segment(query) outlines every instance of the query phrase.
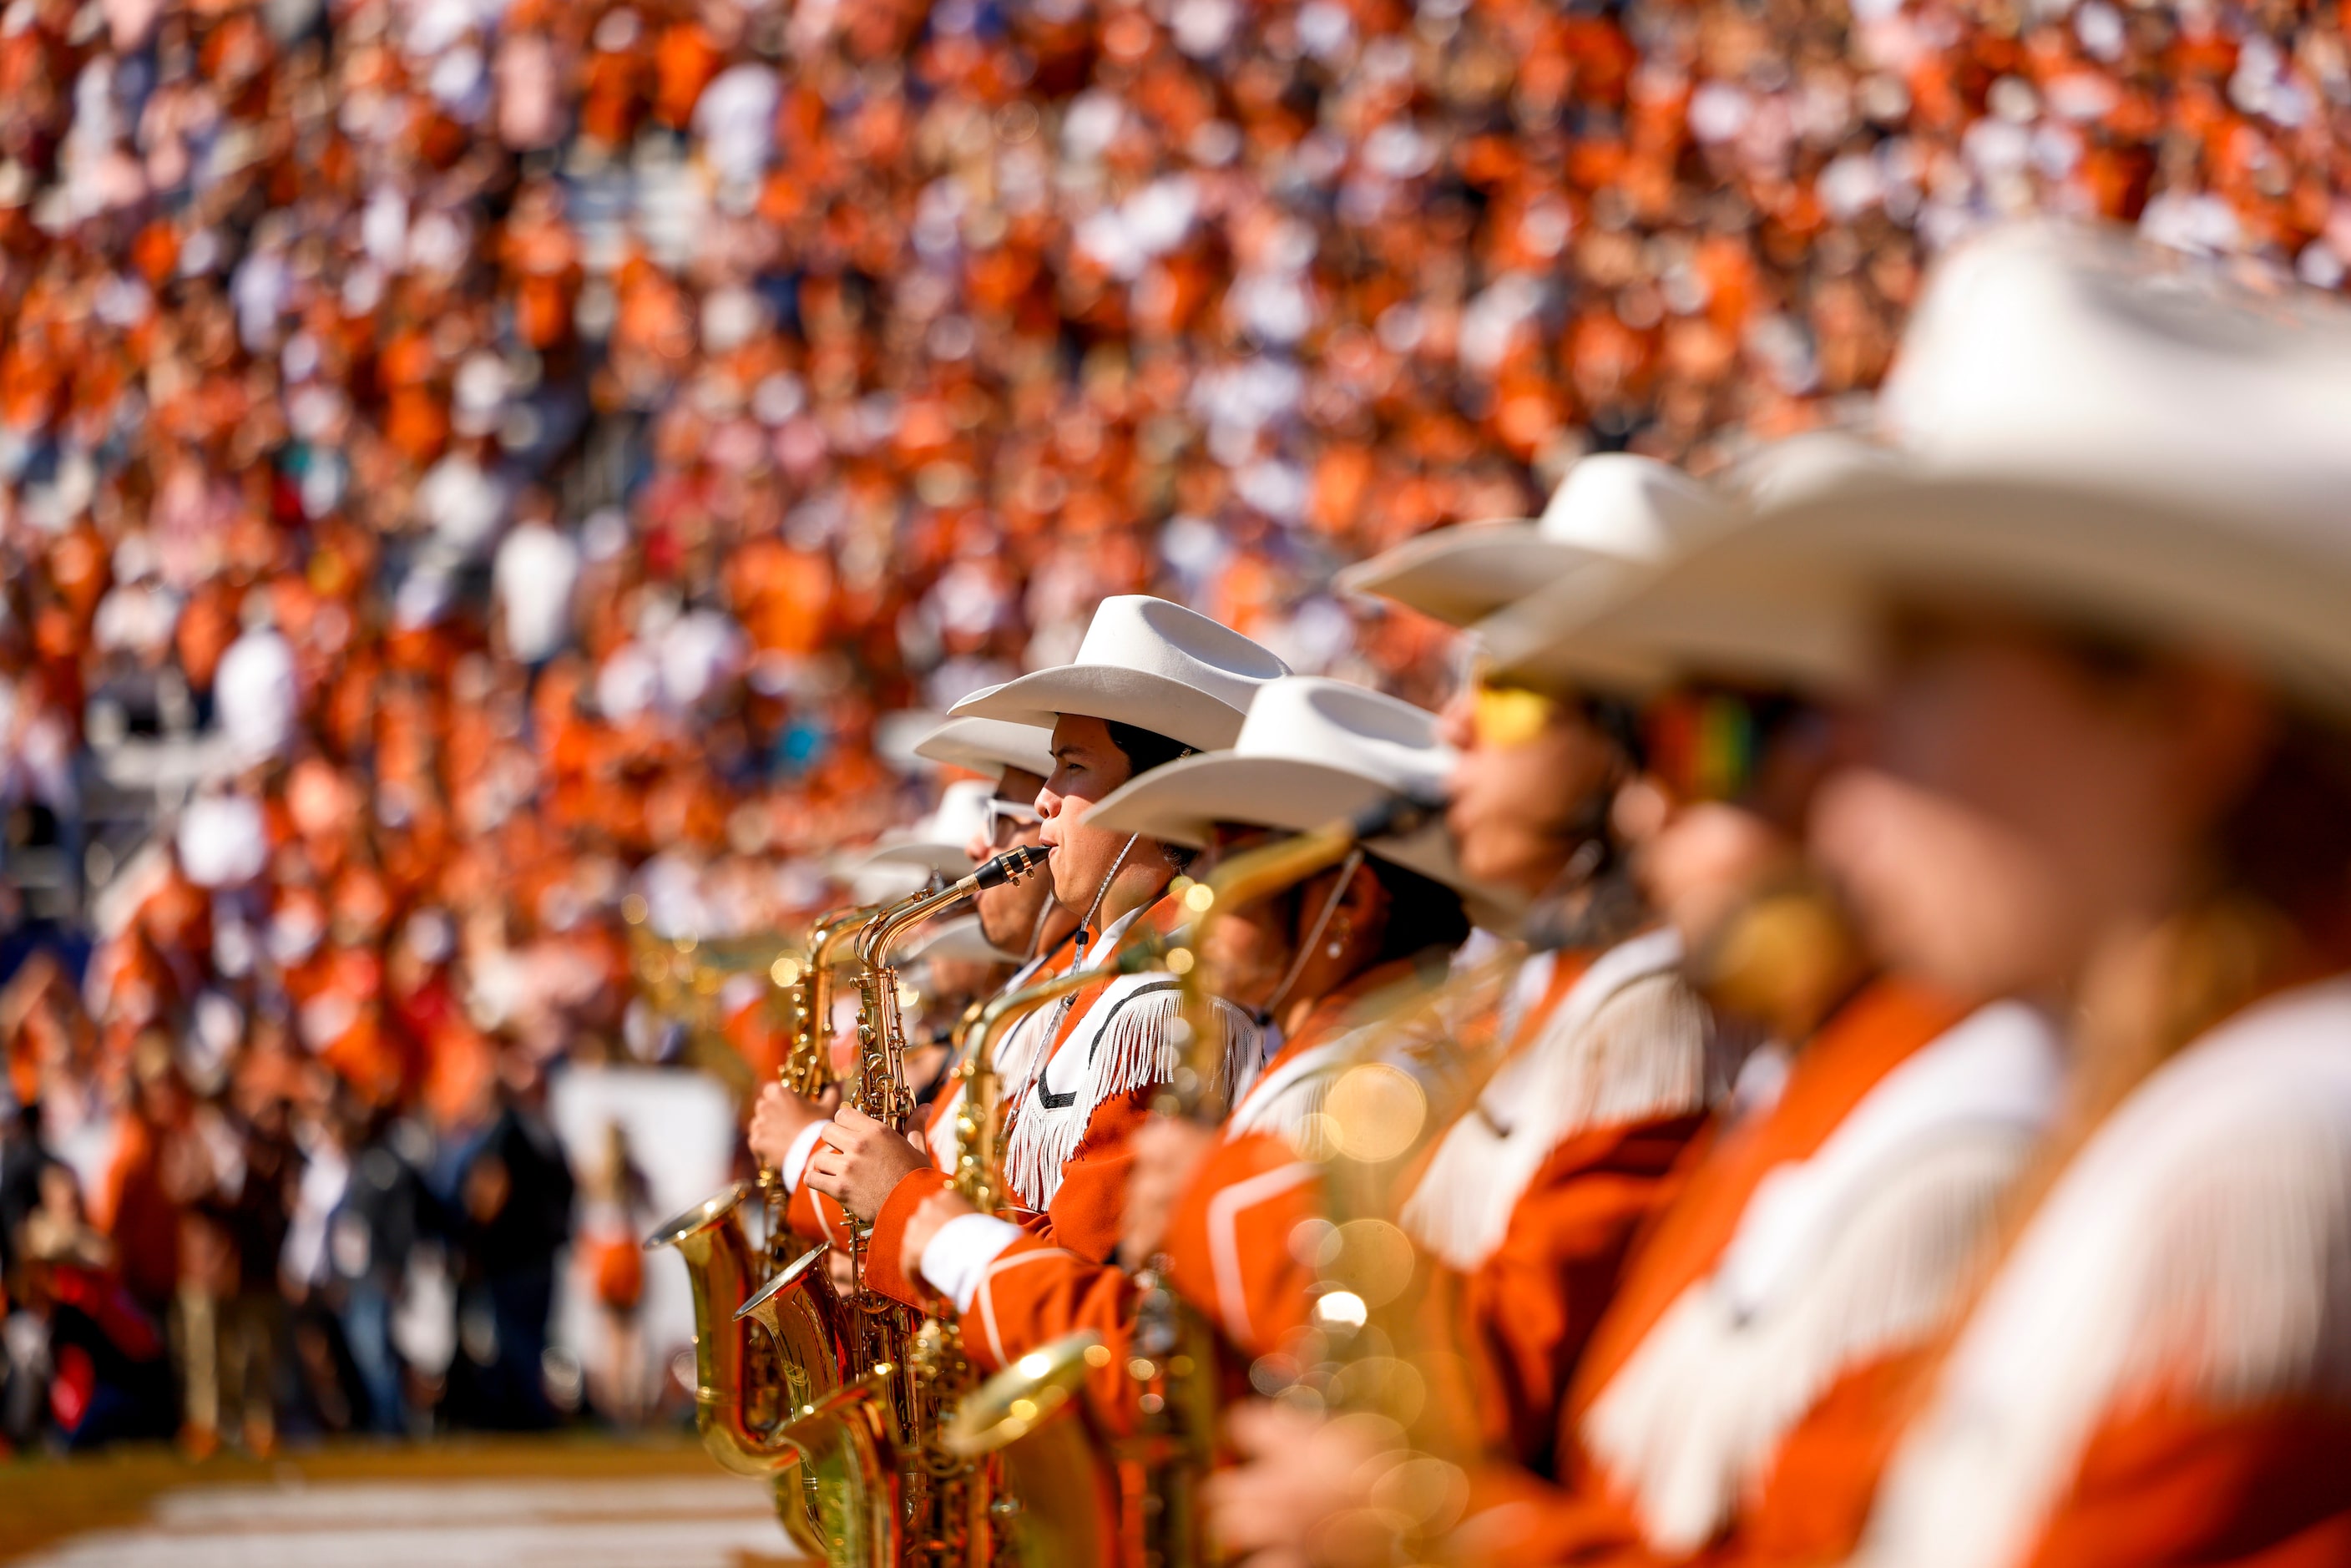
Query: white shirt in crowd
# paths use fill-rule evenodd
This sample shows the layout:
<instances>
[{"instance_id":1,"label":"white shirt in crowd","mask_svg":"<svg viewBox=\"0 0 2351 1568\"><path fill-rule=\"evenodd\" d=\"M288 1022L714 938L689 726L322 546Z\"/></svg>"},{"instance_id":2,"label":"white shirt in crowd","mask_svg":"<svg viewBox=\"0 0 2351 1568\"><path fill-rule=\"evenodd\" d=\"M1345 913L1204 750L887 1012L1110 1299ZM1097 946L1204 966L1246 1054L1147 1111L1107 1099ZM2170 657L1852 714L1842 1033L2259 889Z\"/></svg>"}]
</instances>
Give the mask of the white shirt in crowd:
<instances>
[{"instance_id":1,"label":"white shirt in crowd","mask_svg":"<svg viewBox=\"0 0 2351 1568\"><path fill-rule=\"evenodd\" d=\"M297 691L291 648L276 630L265 626L248 629L224 653L214 680L214 700L219 723L239 760L248 762L285 754L292 738L297 718Z\"/></svg>"},{"instance_id":2,"label":"white shirt in crowd","mask_svg":"<svg viewBox=\"0 0 2351 1568\"><path fill-rule=\"evenodd\" d=\"M493 567L493 587L512 657L524 664L538 664L563 648L570 633L571 603L580 570L580 550L569 535L539 522L525 522L510 530L499 546Z\"/></svg>"}]
</instances>

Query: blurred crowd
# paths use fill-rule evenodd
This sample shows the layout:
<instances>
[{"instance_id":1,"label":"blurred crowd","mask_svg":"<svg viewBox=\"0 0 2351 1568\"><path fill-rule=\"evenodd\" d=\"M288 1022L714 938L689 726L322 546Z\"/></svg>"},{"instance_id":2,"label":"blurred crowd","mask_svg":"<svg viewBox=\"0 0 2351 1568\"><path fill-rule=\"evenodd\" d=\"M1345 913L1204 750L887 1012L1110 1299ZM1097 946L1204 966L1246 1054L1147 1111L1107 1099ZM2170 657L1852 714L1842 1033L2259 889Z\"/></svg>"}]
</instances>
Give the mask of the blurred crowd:
<instances>
[{"instance_id":1,"label":"blurred crowd","mask_svg":"<svg viewBox=\"0 0 2351 1568\"><path fill-rule=\"evenodd\" d=\"M1881 373L1926 256L1988 219L2030 210L2093 213L2333 288L2351 259L2351 63L2338 7L2273 0L2174 6L2096 0L6 0L0 24L0 873L5 1437L16 1444L147 1434L266 1447L278 1432L555 1421L582 1402L543 1356L555 1272L585 1266L615 1312L639 1289L622 1246L572 1243L590 1216L625 1232L627 1156L575 1172L546 1128L545 1086L569 1062L712 1062L631 990L625 906L668 938L789 930L837 895L841 854L926 804L899 716L1068 655L1102 596L1157 591L1257 637L1290 662L1435 703L1453 672L1434 624L1332 595L1336 568L1432 527L1521 514L1585 451L1628 448L1714 473L1759 440L1851 419ZM754 981L718 998L741 1084L773 1061ZM87 820L100 784L147 801L152 832L119 855ZM45 852L65 873L45 906L14 872Z\"/></svg>"}]
</instances>

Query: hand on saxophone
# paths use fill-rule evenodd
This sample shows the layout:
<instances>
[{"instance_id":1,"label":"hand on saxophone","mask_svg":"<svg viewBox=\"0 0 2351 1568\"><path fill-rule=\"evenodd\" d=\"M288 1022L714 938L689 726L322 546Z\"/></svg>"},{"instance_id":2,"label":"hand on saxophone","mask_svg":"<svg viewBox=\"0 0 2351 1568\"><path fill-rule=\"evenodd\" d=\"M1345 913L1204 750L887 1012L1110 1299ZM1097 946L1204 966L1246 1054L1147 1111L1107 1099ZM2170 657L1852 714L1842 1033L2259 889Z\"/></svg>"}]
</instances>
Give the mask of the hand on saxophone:
<instances>
[{"instance_id":1,"label":"hand on saxophone","mask_svg":"<svg viewBox=\"0 0 2351 1568\"><path fill-rule=\"evenodd\" d=\"M810 1158L805 1180L816 1190L831 1197L858 1220L870 1224L901 1178L930 1163L925 1151L909 1137L851 1106L843 1106L821 1133L819 1145Z\"/></svg>"},{"instance_id":2,"label":"hand on saxophone","mask_svg":"<svg viewBox=\"0 0 2351 1568\"><path fill-rule=\"evenodd\" d=\"M1273 1402L1251 1401L1231 1408L1226 1429L1241 1463L1215 1471L1206 1481L1204 1497L1210 1535L1226 1555L1252 1568L1369 1568L1395 1560L1395 1512L1384 1508L1383 1484L1404 1458L1405 1435L1393 1420L1366 1413L1324 1417Z\"/></svg>"},{"instance_id":3,"label":"hand on saxophone","mask_svg":"<svg viewBox=\"0 0 2351 1568\"><path fill-rule=\"evenodd\" d=\"M748 1134L749 1146L761 1166L768 1170L781 1170L791 1147L809 1125L829 1119L838 1102L838 1089L829 1086L820 1099L811 1101L793 1092L776 1082L764 1086L756 1103Z\"/></svg>"},{"instance_id":4,"label":"hand on saxophone","mask_svg":"<svg viewBox=\"0 0 2351 1568\"><path fill-rule=\"evenodd\" d=\"M1130 1270L1139 1269L1163 1247L1173 1212L1217 1139L1216 1130L1188 1120L1156 1115L1136 1131L1130 1145L1134 1157L1123 1213L1119 1260Z\"/></svg>"}]
</instances>

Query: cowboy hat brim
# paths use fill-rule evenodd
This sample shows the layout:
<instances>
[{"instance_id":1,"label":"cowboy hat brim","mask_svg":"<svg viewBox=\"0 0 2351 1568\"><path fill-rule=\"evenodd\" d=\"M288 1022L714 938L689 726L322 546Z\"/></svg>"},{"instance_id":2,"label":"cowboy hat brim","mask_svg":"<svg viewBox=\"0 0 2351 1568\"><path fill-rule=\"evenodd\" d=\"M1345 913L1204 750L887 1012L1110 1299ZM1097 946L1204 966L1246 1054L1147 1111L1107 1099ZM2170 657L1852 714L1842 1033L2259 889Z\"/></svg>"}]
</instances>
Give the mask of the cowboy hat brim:
<instances>
[{"instance_id":1,"label":"cowboy hat brim","mask_svg":"<svg viewBox=\"0 0 2351 1568\"><path fill-rule=\"evenodd\" d=\"M2253 503L2183 492L2153 494L2119 484L2022 476L1953 476L1899 463L1847 471L1761 513L1754 521L1664 569L1617 574L1578 593L1553 591L1499 616L1480 629L1501 673L1643 689L1696 674L1725 675L1832 692L1866 683L1878 669L1885 610L1903 597L1991 601L2149 642L2220 646L2258 662L2288 689L2336 713L2351 714L2351 549L2332 540L2322 517L2284 515L2252 523Z\"/></svg>"},{"instance_id":2,"label":"cowboy hat brim","mask_svg":"<svg viewBox=\"0 0 2351 1568\"><path fill-rule=\"evenodd\" d=\"M955 881L975 870L977 864L967 857L962 846L937 842L914 841L880 846L866 857L862 867L910 866L935 873Z\"/></svg>"},{"instance_id":3,"label":"cowboy hat brim","mask_svg":"<svg viewBox=\"0 0 2351 1568\"><path fill-rule=\"evenodd\" d=\"M1606 557L1586 548L1544 538L1533 520L1516 520L1437 529L1343 570L1335 580L1341 591L1385 598L1452 626L1468 627L1546 584Z\"/></svg>"},{"instance_id":4,"label":"cowboy hat brim","mask_svg":"<svg viewBox=\"0 0 2351 1568\"><path fill-rule=\"evenodd\" d=\"M1050 734L1033 726L982 717L950 718L914 747L914 756L990 777L1012 768L1043 778L1053 772Z\"/></svg>"},{"instance_id":5,"label":"cowboy hat brim","mask_svg":"<svg viewBox=\"0 0 2351 1568\"><path fill-rule=\"evenodd\" d=\"M1138 727L1204 751L1231 746L1246 716L1241 710L1186 683L1157 674L1111 664L1068 664L1036 672L961 699L950 711L952 716L999 719L1050 731L1062 716L1083 716Z\"/></svg>"},{"instance_id":6,"label":"cowboy hat brim","mask_svg":"<svg viewBox=\"0 0 2351 1568\"><path fill-rule=\"evenodd\" d=\"M1246 824L1286 831L1306 831L1356 814L1391 797L1395 792L1352 770L1300 759L1222 753L1176 760L1131 780L1090 808L1088 824L1194 848L1205 847L1217 823ZM1367 841L1365 851L1446 886L1460 894L1474 921L1492 930L1513 931L1524 904L1505 892L1473 881L1460 869L1442 823L1430 822L1408 835Z\"/></svg>"}]
</instances>

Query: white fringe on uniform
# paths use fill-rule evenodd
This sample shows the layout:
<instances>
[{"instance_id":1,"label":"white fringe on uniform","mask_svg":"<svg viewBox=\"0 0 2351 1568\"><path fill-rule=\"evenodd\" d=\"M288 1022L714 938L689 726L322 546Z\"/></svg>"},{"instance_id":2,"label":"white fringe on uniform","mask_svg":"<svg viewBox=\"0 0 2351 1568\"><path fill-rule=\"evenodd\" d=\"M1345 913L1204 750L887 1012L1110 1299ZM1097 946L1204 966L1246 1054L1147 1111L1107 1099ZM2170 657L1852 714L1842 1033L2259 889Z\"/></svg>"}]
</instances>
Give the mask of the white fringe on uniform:
<instances>
[{"instance_id":1,"label":"white fringe on uniform","mask_svg":"<svg viewBox=\"0 0 2351 1568\"><path fill-rule=\"evenodd\" d=\"M1228 1143L1259 1132L1290 1137L1299 1130L1309 1115L1321 1112L1332 1083L1357 1052L1364 1031L1358 1029L1307 1049L1263 1073L1235 1105L1223 1125L1222 1135Z\"/></svg>"},{"instance_id":2,"label":"white fringe on uniform","mask_svg":"<svg viewBox=\"0 0 2351 1568\"><path fill-rule=\"evenodd\" d=\"M1147 973L1116 977L1091 999L1075 1030L1059 1051L1047 1056L1061 1012L1045 1009L1029 1042L1032 1061L1018 1082L1025 1086L1013 1114L1003 1155L1008 1185L1024 1207L1040 1210L1050 1206L1061 1187L1063 1166L1076 1154L1096 1109L1117 1095L1168 1081L1184 1059L1176 1026L1182 1022L1180 982L1169 973ZM1219 998L1212 1006L1223 1043L1218 1057L1223 1083L1245 1086L1259 1064L1263 1036L1249 1016Z\"/></svg>"},{"instance_id":3,"label":"white fringe on uniform","mask_svg":"<svg viewBox=\"0 0 2351 1568\"><path fill-rule=\"evenodd\" d=\"M1633 938L1603 954L1560 1000L1537 1038L1493 1075L1471 1111L1448 1129L1401 1217L1415 1239L1458 1270L1473 1270L1499 1245L1516 1205L1543 1162L1564 1138L1587 1128L1700 1110L1719 1093L1728 1077L1711 1059L1712 1032L1706 1009L1676 974L1683 952L1677 934L1662 928ZM1531 983L1548 981L1548 967L1528 977Z\"/></svg>"},{"instance_id":4,"label":"white fringe on uniform","mask_svg":"<svg viewBox=\"0 0 2351 1568\"><path fill-rule=\"evenodd\" d=\"M1001 1092L1008 1093L1027 1081L1029 1060L1033 1049L1039 1015L1032 1012L998 1037L990 1048L991 1068L998 1077ZM963 1084L953 1084L931 1121L925 1141L937 1167L952 1172L958 1150L955 1127L963 1095ZM1034 984L1050 958L1050 954L1024 963L987 1000L992 1001Z\"/></svg>"},{"instance_id":5,"label":"white fringe on uniform","mask_svg":"<svg viewBox=\"0 0 2351 1568\"><path fill-rule=\"evenodd\" d=\"M2153 1072L2090 1137L2029 1223L1955 1347L1928 1407L1896 1451L1858 1560L1873 1568L2006 1568L2032 1552L2101 1422L2166 1397L2223 1412L2302 1396L2351 1400L2351 981L2337 979L2273 998L2225 1023Z\"/></svg>"},{"instance_id":6,"label":"white fringe on uniform","mask_svg":"<svg viewBox=\"0 0 2351 1568\"><path fill-rule=\"evenodd\" d=\"M1669 1308L1593 1405L1580 1433L1586 1448L1635 1507L1650 1546L1672 1555L1697 1552L1727 1523L1744 1490L1761 1482L1788 1432L1846 1370L1924 1339L1947 1313L2004 1192L2054 1106L2063 1073L2059 1043L2041 1014L2006 1003L1979 1011L1888 1073L1809 1159L1781 1165L1760 1183L1721 1260Z\"/></svg>"}]
</instances>

